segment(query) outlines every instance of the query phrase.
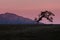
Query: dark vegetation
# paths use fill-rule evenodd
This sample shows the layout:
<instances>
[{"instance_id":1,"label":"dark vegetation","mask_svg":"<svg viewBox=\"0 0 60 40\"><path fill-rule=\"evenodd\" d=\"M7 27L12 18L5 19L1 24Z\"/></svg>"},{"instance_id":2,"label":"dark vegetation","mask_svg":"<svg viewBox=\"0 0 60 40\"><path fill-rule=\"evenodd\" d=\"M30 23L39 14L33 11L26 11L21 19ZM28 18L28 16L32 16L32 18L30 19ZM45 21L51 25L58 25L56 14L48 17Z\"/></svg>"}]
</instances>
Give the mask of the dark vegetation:
<instances>
[{"instance_id":1,"label":"dark vegetation","mask_svg":"<svg viewBox=\"0 0 60 40\"><path fill-rule=\"evenodd\" d=\"M52 25L1 25L0 28L0 40L60 40L60 26L59 28L60 24L58 27L58 25L54 25L50 24Z\"/></svg>"}]
</instances>

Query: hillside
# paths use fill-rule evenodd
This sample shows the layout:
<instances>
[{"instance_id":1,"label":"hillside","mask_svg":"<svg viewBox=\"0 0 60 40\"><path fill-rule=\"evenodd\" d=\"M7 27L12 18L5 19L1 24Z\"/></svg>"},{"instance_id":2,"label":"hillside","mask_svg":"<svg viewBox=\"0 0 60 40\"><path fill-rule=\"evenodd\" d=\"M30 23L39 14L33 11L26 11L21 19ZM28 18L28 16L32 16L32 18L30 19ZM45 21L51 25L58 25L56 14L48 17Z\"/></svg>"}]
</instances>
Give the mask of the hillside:
<instances>
[{"instance_id":1,"label":"hillside","mask_svg":"<svg viewBox=\"0 0 60 40\"><path fill-rule=\"evenodd\" d=\"M0 14L0 24L36 24L36 22L34 20L27 18L20 16L17 15L13 13L3 13L5 14ZM44 24L42 23L40 22L40 24Z\"/></svg>"}]
</instances>

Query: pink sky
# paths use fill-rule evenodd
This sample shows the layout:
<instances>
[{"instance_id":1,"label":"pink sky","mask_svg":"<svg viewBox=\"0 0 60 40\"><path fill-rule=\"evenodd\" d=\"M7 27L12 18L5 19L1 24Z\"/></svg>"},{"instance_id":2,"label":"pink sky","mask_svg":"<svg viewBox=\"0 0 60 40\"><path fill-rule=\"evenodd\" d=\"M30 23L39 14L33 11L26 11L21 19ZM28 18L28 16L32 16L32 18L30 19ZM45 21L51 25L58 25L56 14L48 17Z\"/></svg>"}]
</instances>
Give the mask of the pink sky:
<instances>
[{"instance_id":1,"label":"pink sky","mask_svg":"<svg viewBox=\"0 0 60 40\"><path fill-rule=\"evenodd\" d=\"M54 22L52 23L59 24L60 24L60 18L57 17L60 17L60 0L0 0L0 13L8 12L12 12L17 14L18 15L30 18L30 19L34 19L40 12L40 11L48 9L46 10L48 10L52 11L56 16L54 18ZM44 22L46 21L44 20L43 20Z\"/></svg>"}]
</instances>

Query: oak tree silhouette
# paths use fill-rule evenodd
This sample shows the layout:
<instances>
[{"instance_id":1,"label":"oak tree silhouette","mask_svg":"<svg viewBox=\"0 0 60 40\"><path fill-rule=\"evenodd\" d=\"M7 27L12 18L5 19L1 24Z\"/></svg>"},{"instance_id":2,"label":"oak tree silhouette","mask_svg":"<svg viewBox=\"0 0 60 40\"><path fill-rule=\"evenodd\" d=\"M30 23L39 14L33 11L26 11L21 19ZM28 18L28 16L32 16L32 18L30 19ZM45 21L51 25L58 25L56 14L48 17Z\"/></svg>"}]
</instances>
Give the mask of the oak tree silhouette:
<instances>
[{"instance_id":1,"label":"oak tree silhouette","mask_svg":"<svg viewBox=\"0 0 60 40\"><path fill-rule=\"evenodd\" d=\"M38 24L39 22L40 20L41 22L42 18L45 18L51 22L53 22L53 17L51 16L56 16L51 12L46 10L46 11L41 12L41 14L39 14L39 18L37 19L36 17L35 19Z\"/></svg>"}]
</instances>

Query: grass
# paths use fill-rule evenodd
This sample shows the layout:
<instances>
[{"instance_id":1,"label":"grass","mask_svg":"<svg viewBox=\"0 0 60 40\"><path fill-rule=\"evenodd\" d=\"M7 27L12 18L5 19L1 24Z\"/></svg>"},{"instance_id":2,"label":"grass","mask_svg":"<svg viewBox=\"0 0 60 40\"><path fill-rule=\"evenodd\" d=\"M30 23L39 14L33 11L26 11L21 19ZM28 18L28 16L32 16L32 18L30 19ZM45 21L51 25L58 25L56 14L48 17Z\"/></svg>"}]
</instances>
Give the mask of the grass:
<instances>
[{"instance_id":1,"label":"grass","mask_svg":"<svg viewBox=\"0 0 60 40\"><path fill-rule=\"evenodd\" d=\"M59 25L1 25L0 28L0 40L59 40L60 38L60 29Z\"/></svg>"}]
</instances>

